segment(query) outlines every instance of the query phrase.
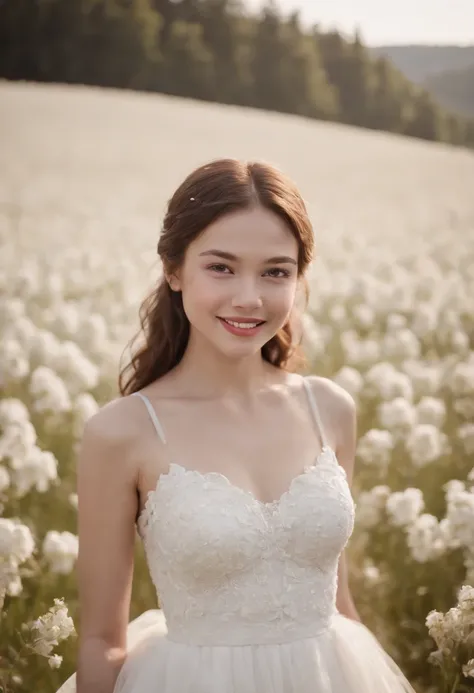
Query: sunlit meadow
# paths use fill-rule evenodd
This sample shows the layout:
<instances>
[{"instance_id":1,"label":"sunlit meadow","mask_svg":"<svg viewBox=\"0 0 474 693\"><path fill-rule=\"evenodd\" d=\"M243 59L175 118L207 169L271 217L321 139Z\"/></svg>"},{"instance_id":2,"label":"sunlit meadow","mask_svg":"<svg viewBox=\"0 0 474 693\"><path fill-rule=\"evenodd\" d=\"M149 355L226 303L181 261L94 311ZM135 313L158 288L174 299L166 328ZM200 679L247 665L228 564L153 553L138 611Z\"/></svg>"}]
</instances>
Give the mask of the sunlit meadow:
<instances>
[{"instance_id":1,"label":"sunlit meadow","mask_svg":"<svg viewBox=\"0 0 474 693\"><path fill-rule=\"evenodd\" d=\"M178 182L195 166L218 156L264 159L286 170L300 185L314 224L318 254L310 272L311 296L305 323L305 345L312 371L333 378L351 392L359 407L359 439L354 490L358 523L349 547L352 590L363 618L421 693L468 691L474 687L474 588L474 523L474 155L468 151L292 117L168 98L94 89L0 84L0 458L0 691L53 692L75 667L78 619L74 568L78 550L76 531L75 454L85 420L115 395L119 358L138 325L138 302L160 274L155 248L165 204ZM131 618L156 604L138 538Z\"/></svg>"}]
</instances>

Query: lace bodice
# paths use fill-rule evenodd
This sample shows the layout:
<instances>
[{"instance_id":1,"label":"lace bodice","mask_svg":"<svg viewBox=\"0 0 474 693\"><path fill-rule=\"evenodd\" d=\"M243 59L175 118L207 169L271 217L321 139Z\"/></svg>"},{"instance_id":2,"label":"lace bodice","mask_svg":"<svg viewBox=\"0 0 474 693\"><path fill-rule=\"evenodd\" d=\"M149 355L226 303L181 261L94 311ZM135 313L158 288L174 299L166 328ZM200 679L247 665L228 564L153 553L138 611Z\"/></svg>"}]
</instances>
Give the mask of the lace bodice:
<instances>
[{"instance_id":1,"label":"lace bodice","mask_svg":"<svg viewBox=\"0 0 474 693\"><path fill-rule=\"evenodd\" d=\"M138 520L138 529L143 541L150 571L166 619L169 639L179 642L206 645L237 645L273 643L314 636L327 628L335 611L338 560L352 532L354 523L354 504L344 471L322 433L323 449L317 459L292 481L289 489L273 503L262 503L249 492L234 485L220 473L203 473L172 463L167 473L160 476L156 489L149 494L145 507Z\"/></svg>"}]
</instances>

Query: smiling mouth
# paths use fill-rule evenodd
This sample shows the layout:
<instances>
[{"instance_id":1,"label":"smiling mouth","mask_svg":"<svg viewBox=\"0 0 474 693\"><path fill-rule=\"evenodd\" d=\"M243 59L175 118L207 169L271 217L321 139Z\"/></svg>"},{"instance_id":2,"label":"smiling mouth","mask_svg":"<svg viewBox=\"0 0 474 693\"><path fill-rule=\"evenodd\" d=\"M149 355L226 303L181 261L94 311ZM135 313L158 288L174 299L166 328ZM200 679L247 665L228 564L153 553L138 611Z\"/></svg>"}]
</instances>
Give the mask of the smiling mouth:
<instances>
[{"instance_id":1,"label":"smiling mouth","mask_svg":"<svg viewBox=\"0 0 474 693\"><path fill-rule=\"evenodd\" d=\"M235 328L242 329L252 329L261 325L267 321L262 320L258 320L247 318L241 318L238 320L231 319L220 317L218 315L218 319Z\"/></svg>"}]
</instances>

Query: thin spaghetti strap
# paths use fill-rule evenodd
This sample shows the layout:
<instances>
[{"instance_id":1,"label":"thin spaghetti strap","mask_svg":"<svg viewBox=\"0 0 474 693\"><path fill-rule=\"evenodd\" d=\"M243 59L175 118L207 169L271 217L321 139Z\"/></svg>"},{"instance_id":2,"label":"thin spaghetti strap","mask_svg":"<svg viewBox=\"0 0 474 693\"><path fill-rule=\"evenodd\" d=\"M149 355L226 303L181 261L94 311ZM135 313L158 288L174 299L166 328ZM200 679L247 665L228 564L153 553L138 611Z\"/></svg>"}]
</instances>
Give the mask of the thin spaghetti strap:
<instances>
[{"instance_id":1,"label":"thin spaghetti strap","mask_svg":"<svg viewBox=\"0 0 474 693\"><path fill-rule=\"evenodd\" d=\"M327 442L324 431L318 407L313 393L311 387L308 382L306 378L303 378L303 381L307 396L312 415L320 436L323 448L327 447Z\"/></svg>"},{"instance_id":2,"label":"thin spaghetti strap","mask_svg":"<svg viewBox=\"0 0 474 693\"><path fill-rule=\"evenodd\" d=\"M147 396L139 392L135 392L132 394L139 397L143 400L145 404L156 431L160 439L165 446L166 444L166 439L163 428L150 401Z\"/></svg>"}]
</instances>

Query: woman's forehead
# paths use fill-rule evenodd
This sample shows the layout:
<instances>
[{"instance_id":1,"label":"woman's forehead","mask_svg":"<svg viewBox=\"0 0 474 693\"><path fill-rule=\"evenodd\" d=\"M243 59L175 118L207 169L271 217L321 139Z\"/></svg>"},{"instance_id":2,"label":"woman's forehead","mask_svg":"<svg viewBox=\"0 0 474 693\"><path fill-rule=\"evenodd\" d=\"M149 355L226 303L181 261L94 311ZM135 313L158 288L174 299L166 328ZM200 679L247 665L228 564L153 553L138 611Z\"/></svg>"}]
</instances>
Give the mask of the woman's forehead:
<instances>
[{"instance_id":1,"label":"woman's forehead","mask_svg":"<svg viewBox=\"0 0 474 693\"><path fill-rule=\"evenodd\" d=\"M298 252L298 242L288 226L282 218L268 210L261 208L256 209L237 211L221 217L211 224L192 244L194 253L199 254L214 249L228 252L240 258L251 256L263 255L267 257L275 255L287 255L296 259Z\"/></svg>"}]
</instances>

